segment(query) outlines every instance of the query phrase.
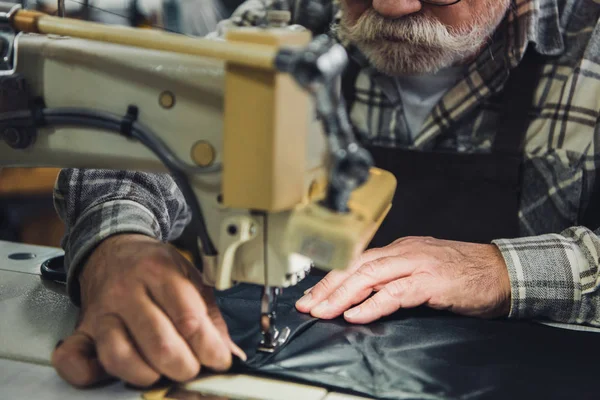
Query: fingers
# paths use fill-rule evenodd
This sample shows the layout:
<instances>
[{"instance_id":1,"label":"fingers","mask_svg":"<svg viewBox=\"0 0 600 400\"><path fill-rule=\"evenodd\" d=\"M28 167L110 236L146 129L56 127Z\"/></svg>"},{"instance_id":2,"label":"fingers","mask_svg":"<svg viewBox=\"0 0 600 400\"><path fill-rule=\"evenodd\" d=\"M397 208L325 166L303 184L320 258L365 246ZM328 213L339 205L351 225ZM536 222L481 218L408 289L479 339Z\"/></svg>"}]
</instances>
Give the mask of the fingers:
<instances>
[{"instance_id":1,"label":"fingers","mask_svg":"<svg viewBox=\"0 0 600 400\"><path fill-rule=\"evenodd\" d=\"M344 317L349 323L364 324L369 323L383 317L391 314L402 308L412 308L424 304L429 300L429 296L425 286L421 284L420 280L413 277L409 277L390 282L386 285L378 292L360 305L350 309L344 313Z\"/></svg>"},{"instance_id":2,"label":"fingers","mask_svg":"<svg viewBox=\"0 0 600 400\"><path fill-rule=\"evenodd\" d=\"M334 318L340 315L352 305L360 303L370 295L374 289L391 281L410 275L414 269L414 264L397 257L384 257L365 263L351 275L325 300L310 311L313 316L324 319L329 319Z\"/></svg>"},{"instance_id":3,"label":"fingers","mask_svg":"<svg viewBox=\"0 0 600 400\"><path fill-rule=\"evenodd\" d=\"M206 304L209 317L219 333L220 337L225 340L231 353L243 361L247 361L247 356L245 352L233 342L230 337L227 326L217 305L213 289L202 285L201 290L201 294Z\"/></svg>"},{"instance_id":4,"label":"fingers","mask_svg":"<svg viewBox=\"0 0 600 400\"><path fill-rule=\"evenodd\" d=\"M200 364L216 370L222 371L228 369L231 365L232 360L230 347L228 342L229 336L224 323L224 332L217 329L197 288L188 280L181 276L174 276L162 282L159 288L151 288L153 298L171 320L176 330L187 343L196 356ZM211 311L217 310L217 316L221 317L215 304L211 304Z\"/></svg>"},{"instance_id":5,"label":"fingers","mask_svg":"<svg viewBox=\"0 0 600 400\"><path fill-rule=\"evenodd\" d=\"M240 360L245 361L247 361L247 356L245 352L230 339L228 341L228 345L230 350L233 355L237 356Z\"/></svg>"},{"instance_id":6,"label":"fingers","mask_svg":"<svg viewBox=\"0 0 600 400\"><path fill-rule=\"evenodd\" d=\"M95 344L91 337L79 331L77 331L65 339L54 351L51 358L51 363L59 375L66 381L75 386L82 387L93 385L109 378L107 374L101 365L96 355L95 348Z\"/></svg>"},{"instance_id":7,"label":"fingers","mask_svg":"<svg viewBox=\"0 0 600 400\"><path fill-rule=\"evenodd\" d=\"M229 351L243 361L247 361L247 355L241 348L236 345L230 337L227 326L217 305L213 289L205 286L201 286L200 293L206 304L208 316L219 333L219 336L225 340L229 349Z\"/></svg>"},{"instance_id":8,"label":"fingers","mask_svg":"<svg viewBox=\"0 0 600 400\"><path fill-rule=\"evenodd\" d=\"M362 265L382 257L383 249L372 249L361 254L351 267L346 270L334 270L329 273L318 283L313 287L296 303L296 307L300 312L309 313L313 307L321 303L333 293L348 277Z\"/></svg>"},{"instance_id":9,"label":"fingers","mask_svg":"<svg viewBox=\"0 0 600 400\"><path fill-rule=\"evenodd\" d=\"M178 381L185 381L194 377L199 373L200 365L195 355L164 312L149 298L145 292L141 291L133 296L128 304L124 304L120 313L127 328L135 342L142 356L154 370L171 379Z\"/></svg>"},{"instance_id":10,"label":"fingers","mask_svg":"<svg viewBox=\"0 0 600 400\"><path fill-rule=\"evenodd\" d=\"M144 387L150 386L160 378L160 374L153 369L144 361L131 341L129 336L123 323L119 317L113 314L108 314L99 318L97 322L98 330L96 336L96 342L98 357L104 368L110 375L119 377L127 382L137 386Z\"/></svg>"},{"instance_id":11,"label":"fingers","mask_svg":"<svg viewBox=\"0 0 600 400\"><path fill-rule=\"evenodd\" d=\"M53 362L63 377L74 384L85 385L93 383L108 370L110 374L139 386L151 384L161 375L176 381L186 381L196 376L202 364L222 371L231 365L232 353L245 360L245 354L231 340L224 322L209 289L204 288L198 271L173 248L154 239L133 235L123 235L105 240L92 254L79 278L83 308L86 315L85 331L91 339L84 343L85 337L69 338L53 356ZM98 359L94 352L95 345L98 352Z\"/></svg>"},{"instance_id":12,"label":"fingers","mask_svg":"<svg viewBox=\"0 0 600 400\"><path fill-rule=\"evenodd\" d=\"M351 272L334 270L330 272L313 287L310 292L309 292L296 302L296 307L300 312L309 313L313 307L323 301L334 291L338 288L350 274Z\"/></svg>"}]
</instances>

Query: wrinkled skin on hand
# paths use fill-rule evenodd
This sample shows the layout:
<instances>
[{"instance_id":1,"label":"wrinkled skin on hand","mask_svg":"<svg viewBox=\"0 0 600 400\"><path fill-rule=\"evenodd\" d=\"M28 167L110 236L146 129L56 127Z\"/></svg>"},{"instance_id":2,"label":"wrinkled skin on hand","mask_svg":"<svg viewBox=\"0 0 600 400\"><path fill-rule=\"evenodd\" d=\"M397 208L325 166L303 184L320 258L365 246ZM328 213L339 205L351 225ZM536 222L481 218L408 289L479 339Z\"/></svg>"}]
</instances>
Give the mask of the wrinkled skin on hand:
<instances>
[{"instance_id":1,"label":"wrinkled skin on hand","mask_svg":"<svg viewBox=\"0 0 600 400\"><path fill-rule=\"evenodd\" d=\"M63 379L76 386L88 386L113 376L137 386L149 386L164 376L176 381L184 381L194 378L203 366L218 371L228 370L232 361L232 353L244 359L245 355L232 341L215 302L212 289L203 286L198 270L172 247L142 235L124 234L108 238L92 253L79 277L81 288L82 307L79 322L75 332L56 348L52 356L52 364Z\"/></svg>"},{"instance_id":2,"label":"wrinkled skin on hand","mask_svg":"<svg viewBox=\"0 0 600 400\"><path fill-rule=\"evenodd\" d=\"M331 272L295 304L298 310L323 319L335 318L343 314L347 322L359 324L369 323L403 308L411 308L423 305L464 315L491 318L509 315L511 288L506 264L497 247L493 245L467 243L420 237L402 238L385 247L367 250L348 270Z\"/></svg>"}]
</instances>

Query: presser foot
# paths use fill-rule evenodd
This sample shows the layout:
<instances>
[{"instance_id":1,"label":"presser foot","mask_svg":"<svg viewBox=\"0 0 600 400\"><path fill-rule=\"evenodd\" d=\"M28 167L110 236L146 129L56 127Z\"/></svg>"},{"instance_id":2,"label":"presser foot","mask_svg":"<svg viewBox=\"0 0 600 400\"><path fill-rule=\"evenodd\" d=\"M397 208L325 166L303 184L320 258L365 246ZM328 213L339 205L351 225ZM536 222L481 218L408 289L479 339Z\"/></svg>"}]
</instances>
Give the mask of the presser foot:
<instances>
[{"instance_id":1,"label":"presser foot","mask_svg":"<svg viewBox=\"0 0 600 400\"><path fill-rule=\"evenodd\" d=\"M275 328L268 334L263 334L263 338L260 343L258 349L259 352L272 353L279 347L286 343L291 333L290 327L285 327L280 331Z\"/></svg>"},{"instance_id":2,"label":"presser foot","mask_svg":"<svg viewBox=\"0 0 600 400\"><path fill-rule=\"evenodd\" d=\"M261 317L260 322L262 338L258 348L259 352L273 353L276 349L287 341L291 332L287 326L280 331L276 328L276 316L277 300L281 292L281 288L275 287L265 286L263 292L261 307Z\"/></svg>"}]
</instances>

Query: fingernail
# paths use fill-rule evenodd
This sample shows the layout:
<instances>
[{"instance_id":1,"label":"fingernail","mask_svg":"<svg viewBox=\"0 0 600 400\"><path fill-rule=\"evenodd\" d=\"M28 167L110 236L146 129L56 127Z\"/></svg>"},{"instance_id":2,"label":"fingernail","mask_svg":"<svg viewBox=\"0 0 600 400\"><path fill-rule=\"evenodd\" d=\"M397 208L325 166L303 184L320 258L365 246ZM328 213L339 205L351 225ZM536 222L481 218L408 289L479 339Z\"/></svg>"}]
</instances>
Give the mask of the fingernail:
<instances>
[{"instance_id":1,"label":"fingernail","mask_svg":"<svg viewBox=\"0 0 600 400\"><path fill-rule=\"evenodd\" d=\"M246 360L247 362L247 356L245 352L239 347L234 343L232 341L232 354L236 356L241 360L245 362Z\"/></svg>"},{"instance_id":2,"label":"fingernail","mask_svg":"<svg viewBox=\"0 0 600 400\"><path fill-rule=\"evenodd\" d=\"M304 295L308 295L306 294L310 293L314 286L312 287L311 287L304 291Z\"/></svg>"},{"instance_id":3,"label":"fingernail","mask_svg":"<svg viewBox=\"0 0 600 400\"><path fill-rule=\"evenodd\" d=\"M325 300L319 304L312 310L311 309L311 314L316 317L318 317L326 311L327 311L328 307L329 307L328 300Z\"/></svg>"},{"instance_id":4,"label":"fingernail","mask_svg":"<svg viewBox=\"0 0 600 400\"><path fill-rule=\"evenodd\" d=\"M355 316L359 314L360 312L360 307L356 307L346 311L344 314L345 317L349 317L350 318Z\"/></svg>"},{"instance_id":5,"label":"fingernail","mask_svg":"<svg viewBox=\"0 0 600 400\"><path fill-rule=\"evenodd\" d=\"M298 301L296 304L297 306L302 307L308 307L312 300L312 294L309 292L300 299Z\"/></svg>"},{"instance_id":6,"label":"fingernail","mask_svg":"<svg viewBox=\"0 0 600 400\"><path fill-rule=\"evenodd\" d=\"M62 340L59 340L56 344L54 349L56 350L59 347L63 344L64 340L60 339Z\"/></svg>"}]
</instances>

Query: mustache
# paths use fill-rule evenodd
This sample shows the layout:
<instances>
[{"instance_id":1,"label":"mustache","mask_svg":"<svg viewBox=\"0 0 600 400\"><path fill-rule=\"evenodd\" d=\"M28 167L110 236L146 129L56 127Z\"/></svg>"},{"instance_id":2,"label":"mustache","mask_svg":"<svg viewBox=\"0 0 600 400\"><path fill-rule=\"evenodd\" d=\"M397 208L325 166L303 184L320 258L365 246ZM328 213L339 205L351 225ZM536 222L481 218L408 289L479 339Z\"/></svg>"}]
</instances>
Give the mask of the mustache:
<instances>
[{"instance_id":1,"label":"mustache","mask_svg":"<svg viewBox=\"0 0 600 400\"><path fill-rule=\"evenodd\" d=\"M383 17L372 8L363 13L353 26L347 20L341 25L342 32L355 41L364 43L375 42L383 40L395 42L404 42L416 45L431 47L439 47L443 42L446 47L456 41L457 36L473 34L477 27L469 27L465 26L453 28L448 27L436 19L424 14L411 14L398 19L388 19Z\"/></svg>"}]
</instances>

